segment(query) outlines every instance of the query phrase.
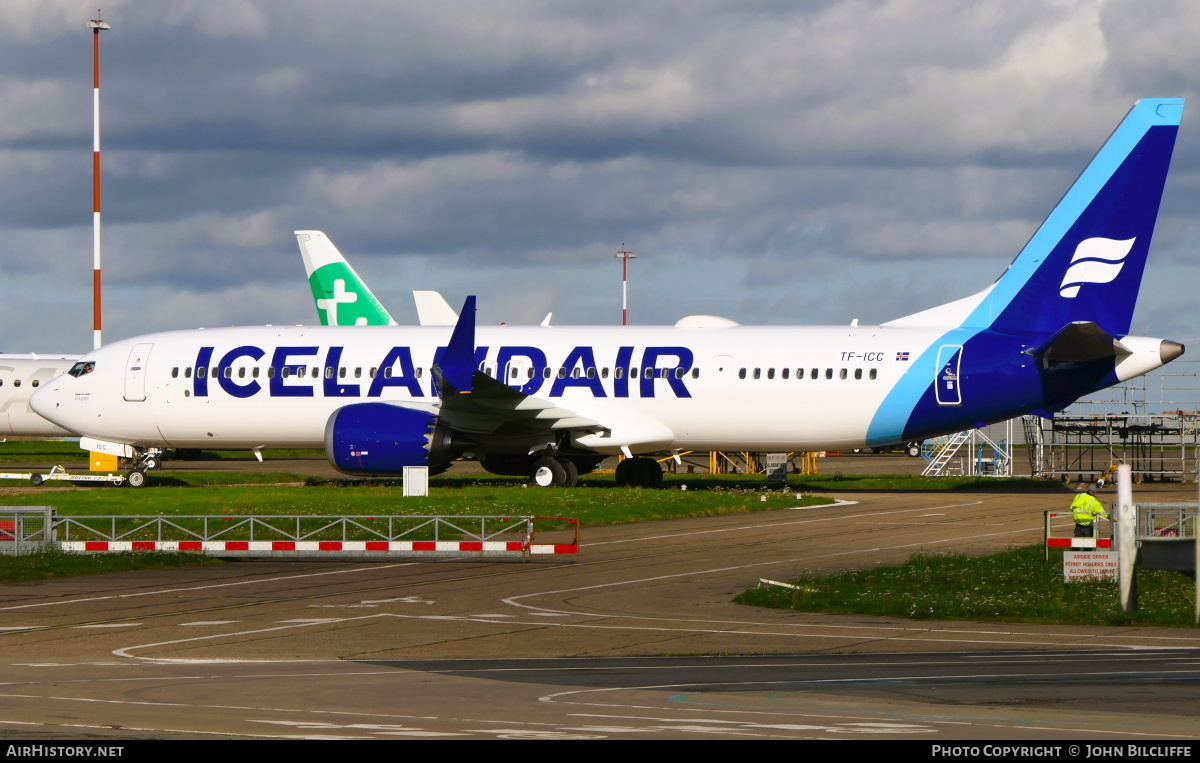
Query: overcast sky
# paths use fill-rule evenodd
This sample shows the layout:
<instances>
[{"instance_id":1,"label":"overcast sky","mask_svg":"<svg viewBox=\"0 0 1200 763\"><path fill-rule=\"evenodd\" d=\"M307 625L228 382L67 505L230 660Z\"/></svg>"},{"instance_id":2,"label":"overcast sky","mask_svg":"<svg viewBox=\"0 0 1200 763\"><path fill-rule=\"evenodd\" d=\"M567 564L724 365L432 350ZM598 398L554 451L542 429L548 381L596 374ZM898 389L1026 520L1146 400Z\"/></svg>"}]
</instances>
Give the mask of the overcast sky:
<instances>
[{"instance_id":1,"label":"overcast sky","mask_svg":"<svg viewBox=\"0 0 1200 763\"><path fill-rule=\"evenodd\" d=\"M620 322L620 245L631 250L630 322L671 323L688 314L719 314L747 324L880 322L967 295L989 284L1016 254L1136 99L1145 96L1194 96L1200 76L1200 4L1192 0L783 2L772 0L587 1L107 0L102 16L113 28L102 35L105 341L171 328L316 321L292 230L324 229L401 323L415 321L411 289L438 289L455 305L476 293L482 322L538 322L551 310L556 324ZM84 351L91 348L91 259L92 5L62 0L3 0L0 20L0 351ZM1134 330L1177 339L1199 335L1200 101L1185 113Z\"/></svg>"}]
</instances>

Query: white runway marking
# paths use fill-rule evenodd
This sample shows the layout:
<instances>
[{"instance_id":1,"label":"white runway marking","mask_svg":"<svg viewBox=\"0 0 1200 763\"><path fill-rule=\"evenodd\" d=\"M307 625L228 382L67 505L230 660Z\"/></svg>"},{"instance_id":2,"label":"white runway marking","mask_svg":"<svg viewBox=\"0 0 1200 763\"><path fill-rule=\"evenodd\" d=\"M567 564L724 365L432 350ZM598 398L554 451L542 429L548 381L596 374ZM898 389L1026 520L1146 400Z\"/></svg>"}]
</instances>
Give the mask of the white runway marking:
<instances>
[{"instance_id":1,"label":"white runway marking","mask_svg":"<svg viewBox=\"0 0 1200 763\"><path fill-rule=\"evenodd\" d=\"M38 607L59 606L116 599L120 599L232 587L324 576L347 574L408 566L412 566L415 562L383 565L373 565L349 569L292 575L201 585L179 588L170 588L115 595L91 597L0 607L0 611L18 610Z\"/></svg>"},{"instance_id":2,"label":"white runway marking","mask_svg":"<svg viewBox=\"0 0 1200 763\"><path fill-rule=\"evenodd\" d=\"M895 514L904 514L935 509L945 509L984 504L982 500L940 506L884 511L877 511L868 513L843 516L757 523L755 524L707 530L698 530L617 540L586 543L587 547L623 544L711 534L721 534L787 526L840 521L851 519L873 518ZM844 505L858 505L860 502L848 502ZM812 508L827 508L827 505Z\"/></svg>"},{"instance_id":3,"label":"white runway marking","mask_svg":"<svg viewBox=\"0 0 1200 763\"><path fill-rule=\"evenodd\" d=\"M235 620L214 620L212 621L198 621L182 623L178 624L181 626L212 626L232 624L239 622Z\"/></svg>"},{"instance_id":4,"label":"white runway marking","mask_svg":"<svg viewBox=\"0 0 1200 763\"><path fill-rule=\"evenodd\" d=\"M96 624L75 626L71 626L72 629L90 629L113 628L118 628L131 627L143 625L143 623L109 623L107 624Z\"/></svg>"}]
</instances>

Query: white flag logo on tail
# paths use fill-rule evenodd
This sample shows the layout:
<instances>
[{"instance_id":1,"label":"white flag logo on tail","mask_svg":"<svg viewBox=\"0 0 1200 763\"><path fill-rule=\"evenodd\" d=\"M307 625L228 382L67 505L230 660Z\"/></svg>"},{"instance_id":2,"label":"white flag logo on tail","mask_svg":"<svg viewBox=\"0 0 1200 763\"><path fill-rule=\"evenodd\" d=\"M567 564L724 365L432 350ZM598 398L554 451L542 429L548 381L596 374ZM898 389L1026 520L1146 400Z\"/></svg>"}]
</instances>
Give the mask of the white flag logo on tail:
<instances>
[{"instance_id":1,"label":"white flag logo on tail","mask_svg":"<svg viewBox=\"0 0 1200 763\"><path fill-rule=\"evenodd\" d=\"M1136 239L1118 240L1097 237L1087 239L1079 243L1072 257L1071 264L1064 276L1060 288L1060 297L1073 298L1077 296L1081 285L1109 283L1117 278L1123 268L1125 259L1129 253Z\"/></svg>"}]
</instances>

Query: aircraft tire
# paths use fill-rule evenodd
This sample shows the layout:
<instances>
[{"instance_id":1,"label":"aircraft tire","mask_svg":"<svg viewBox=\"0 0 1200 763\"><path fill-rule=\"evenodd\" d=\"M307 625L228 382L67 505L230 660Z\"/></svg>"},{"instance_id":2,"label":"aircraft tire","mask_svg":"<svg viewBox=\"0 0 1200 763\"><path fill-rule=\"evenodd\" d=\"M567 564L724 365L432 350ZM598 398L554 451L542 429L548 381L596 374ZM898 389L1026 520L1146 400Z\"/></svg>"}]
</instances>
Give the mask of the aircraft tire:
<instances>
[{"instance_id":1,"label":"aircraft tire","mask_svg":"<svg viewBox=\"0 0 1200 763\"><path fill-rule=\"evenodd\" d=\"M148 481L145 471L141 469L134 469L127 472L125 483L128 487L135 488L140 488L145 486Z\"/></svg>"},{"instance_id":2,"label":"aircraft tire","mask_svg":"<svg viewBox=\"0 0 1200 763\"><path fill-rule=\"evenodd\" d=\"M562 464L554 458L545 457L537 460L532 464L530 474L530 485L536 487L563 487L566 481L567 474Z\"/></svg>"},{"instance_id":3,"label":"aircraft tire","mask_svg":"<svg viewBox=\"0 0 1200 763\"><path fill-rule=\"evenodd\" d=\"M159 468L160 464L157 456L149 456L141 461L140 468L147 470L151 470Z\"/></svg>"},{"instance_id":4,"label":"aircraft tire","mask_svg":"<svg viewBox=\"0 0 1200 763\"><path fill-rule=\"evenodd\" d=\"M921 445L917 442L911 442L906 444L906 452L909 457L919 457L921 454Z\"/></svg>"},{"instance_id":5,"label":"aircraft tire","mask_svg":"<svg viewBox=\"0 0 1200 763\"><path fill-rule=\"evenodd\" d=\"M639 457L634 460L634 486L643 488L656 489L661 488L663 480L663 472L660 464L653 458Z\"/></svg>"},{"instance_id":6,"label":"aircraft tire","mask_svg":"<svg viewBox=\"0 0 1200 763\"><path fill-rule=\"evenodd\" d=\"M615 477L617 486L622 487L630 487L635 486L636 480L636 461L639 459L629 459L627 458L619 462L615 470Z\"/></svg>"},{"instance_id":7,"label":"aircraft tire","mask_svg":"<svg viewBox=\"0 0 1200 763\"><path fill-rule=\"evenodd\" d=\"M571 488L576 487L578 483L579 473L577 468L573 461L567 458L558 458L557 461L564 468L565 475L562 487Z\"/></svg>"}]
</instances>

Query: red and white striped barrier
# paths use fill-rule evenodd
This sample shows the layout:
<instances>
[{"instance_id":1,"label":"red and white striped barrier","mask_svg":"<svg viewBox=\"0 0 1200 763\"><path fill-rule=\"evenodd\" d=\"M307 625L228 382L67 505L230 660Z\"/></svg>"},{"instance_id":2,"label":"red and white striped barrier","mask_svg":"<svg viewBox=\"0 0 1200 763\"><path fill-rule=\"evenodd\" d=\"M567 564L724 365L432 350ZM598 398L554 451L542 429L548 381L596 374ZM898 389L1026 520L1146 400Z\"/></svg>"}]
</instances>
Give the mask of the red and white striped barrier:
<instances>
[{"instance_id":1,"label":"red and white striped barrier","mask_svg":"<svg viewBox=\"0 0 1200 763\"><path fill-rule=\"evenodd\" d=\"M1060 537L1058 538L1048 538L1046 544L1048 547L1057 548L1076 548L1091 549L1098 548L1107 549L1113 547L1112 539L1108 538L1103 538L1099 539L1091 538Z\"/></svg>"},{"instance_id":2,"label":"red and white striped barrier","mask_svg":"<svg viewBox=\"0 0 1200 763\"><path fill-rule=\"evenodd\" d=\"M63 541L58 544L63 551L77 552L132 551L155 551L176 552L185 551L208 552L383 552L445 554L460 555L474 553L482 555L495 554L520 554L541 555L576 554L579 550L578 544L526 544L520 541L498 542L475 541Z\"/></svg>"}]
</instances>

